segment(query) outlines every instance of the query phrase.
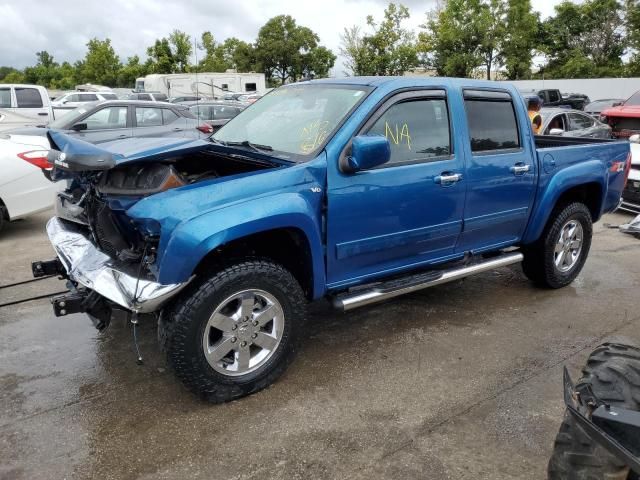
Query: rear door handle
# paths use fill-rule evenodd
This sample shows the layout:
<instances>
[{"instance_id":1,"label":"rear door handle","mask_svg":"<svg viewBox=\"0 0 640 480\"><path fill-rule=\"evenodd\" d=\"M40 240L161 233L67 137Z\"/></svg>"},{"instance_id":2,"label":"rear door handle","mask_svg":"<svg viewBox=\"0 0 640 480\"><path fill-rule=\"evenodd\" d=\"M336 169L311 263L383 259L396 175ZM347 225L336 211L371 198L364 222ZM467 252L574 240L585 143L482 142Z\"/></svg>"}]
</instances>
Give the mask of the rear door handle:
<instances>
[{"instance_id":1,"label":"rear door handle","mask_svg":"<svg viewBox=\"0 0 640 480\"><path fill-rule=\"evenodd\" d=\"M458 182L462 179L462 174L457 173L443 172L442 174L434 178L434 182L443 186L448 186Z\"/></svg>"},{"instance_id":2,"label":"rear door handle","mask_svg":"<svg viewBox=\"0 0 640 480\"><path fill-rule=\"evenodd\" d=\"M45 112L39 112L38 115L41 116L48 116L49 114Z\"/></svg>"},{"instance_id":3,"label":"rear door handle","mask_svg":"<svg viewBox=\"0 0 640 480\"><path fill-rule=\"evenodd\" d=\"M123 135L120 135L116 138L123 139L129 137L125 134L121 134Z\"/></svg>"},{"instance_id":4,"label":"rear door handle","mask_svg":"<svg viewBox=\"0 0 640 480\"><path fill-rule=\"evenodd\" d=\"M522 164L516 164L510 168L510 171L516 175L522 175L530 171L530 165Z\"/></svg>"}]
</instances>

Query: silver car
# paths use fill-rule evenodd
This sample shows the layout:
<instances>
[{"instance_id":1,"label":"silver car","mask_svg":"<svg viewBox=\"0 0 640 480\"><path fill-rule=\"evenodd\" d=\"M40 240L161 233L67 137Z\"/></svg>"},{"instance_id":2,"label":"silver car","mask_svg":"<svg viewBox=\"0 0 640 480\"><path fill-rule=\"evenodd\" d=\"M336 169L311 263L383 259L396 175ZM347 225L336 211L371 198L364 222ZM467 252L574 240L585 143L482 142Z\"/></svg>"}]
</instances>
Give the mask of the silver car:
<instances>
[{"instance_id":1,"label":"silver car","mask_svg":"<svg viewBox=\"0 0 640 480\"><path fill-rule=\"evenodd\" d=\"M606 139L611 138L611 127L595 119L591 116L581 111L558 108L543 108L539 111L542 118L542 126L540 130L542 135L553 135L575 137L580 137L599 138Z\"/></svg>"}]
</instances>

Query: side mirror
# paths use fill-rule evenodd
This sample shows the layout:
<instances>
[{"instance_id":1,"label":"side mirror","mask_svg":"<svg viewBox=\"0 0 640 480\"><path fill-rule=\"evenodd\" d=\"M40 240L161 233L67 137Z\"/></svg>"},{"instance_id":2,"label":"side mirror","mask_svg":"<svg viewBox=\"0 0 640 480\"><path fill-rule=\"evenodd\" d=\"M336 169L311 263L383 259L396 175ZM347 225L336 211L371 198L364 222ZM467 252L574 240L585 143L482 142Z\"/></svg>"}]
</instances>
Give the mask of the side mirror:
<instances>
[{"instance_id":1,"label":"side mirror","mask_svg":"<svg viewBox=\"0 0 640 480\"><path fill-rule=\"evenodd\" d=\"M391 153L390 143L386 137L377 135L374 136L363 135L355 137L352 141L351 150L351 155L343 158L340 164L340 170L345 173L353 173L362 170L370 169L384 164L389 161Z\"/></svg>"},{"instance_id":2,"label":"side mirror","mask_svg":"<svg viewBox=\"0 0 640 480\"><path fill-rule=\"evenodd\" d=\"M633 143L640 144L640 134L634 134L629 137L629 142Z\"/></svg>"},{"instance_id":3,"label":"side mirror","mask_svg":"<svg viewBox=\"0 0 640 480\"><path fill-rule=\"evenodd\" d=\"M76 123L78 124L74 124L71 128L71 130L78 131L87 130L88 126L87 127L87 123Z\"/></svg>"},{"instance_id":4,"label":"side mirror","mask_svg":"<svg viewBox=\"0 0 640 480\"><path fill-rule=\"evenodd\" d=\"M624 102L620 101L616 102L615 101L612 105L612 107L615 107L623 105Z\"/></svg>"},{"instance_id":5,"label":"side mirror","mask_svg":"<svg viewBox=\"0 0 640 480\"><path fill-rule=\"evenodd\" d=\"M549 133L550 135L559 136L565 133L563 129L559 128L552 128Z\"/></svg>"}]
</instances>

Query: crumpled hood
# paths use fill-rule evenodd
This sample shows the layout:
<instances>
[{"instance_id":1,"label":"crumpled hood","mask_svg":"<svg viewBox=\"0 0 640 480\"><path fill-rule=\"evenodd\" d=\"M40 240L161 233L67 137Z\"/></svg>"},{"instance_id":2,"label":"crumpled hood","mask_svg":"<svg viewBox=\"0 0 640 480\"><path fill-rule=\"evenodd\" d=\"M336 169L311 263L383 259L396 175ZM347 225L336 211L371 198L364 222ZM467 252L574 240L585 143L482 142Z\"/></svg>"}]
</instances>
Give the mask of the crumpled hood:
<instances>
[{"instance_id":1,"label":"crumpled hood","mask_svg":"<svg viewBox=\"0 0 640 480\"><path fill-rule=\"evenodd\" d=\"M211 141L199 139L187 139L183 137L167 137L131 138L102 143L98 146L57 131L49 131L48 134L53 146L59 153L52 158L54 165L76 171L87 170L105 170L120 165L136 161L157 161L180 154L185 154L202 150L211 147ZM76 168L69 167L76 164ZM94 161L88 162L91 158Z\"/></svg>"}]
</instances>

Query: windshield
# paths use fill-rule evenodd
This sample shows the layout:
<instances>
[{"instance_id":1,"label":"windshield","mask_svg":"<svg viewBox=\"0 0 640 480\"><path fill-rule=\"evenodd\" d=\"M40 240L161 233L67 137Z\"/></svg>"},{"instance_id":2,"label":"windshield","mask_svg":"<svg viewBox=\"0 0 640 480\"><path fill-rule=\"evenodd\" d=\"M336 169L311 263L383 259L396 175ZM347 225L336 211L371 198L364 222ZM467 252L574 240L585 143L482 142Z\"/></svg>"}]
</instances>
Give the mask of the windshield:
<instances>
[{"instance_id":1,"label":"windshield","mask_svg":"<svg viewBox=\"0 0 640 480\"><path fill-rule=\"evenodd\" d=\"M629 98L624 102L624 106L639 106L640 104L640 91L638 91Z\"/></svg>"},{"instance_id":2,"label":"windshield","mask_svg":"<svg viewBox=\"0 0 640 480\"><path fill-rule=\"evenodd\" d=\"M72 125L82 116L89 110L87 107L79 107L75 109L63 114L61 117L49 123L48 126L49 128L60 129L67 129L71 125ZM56 114L60 115L61 111Z\"/></svg>"},{"instance_id":3,"label":"windshield","mask_svg":"<svg viewBox=\"0 0 640 480\"><path fill-rule=\"evenodd\" d=\"M258 146L268 146L277 152L284 153L283 158L298 157L305 157L313 154L321 147L350 111L366 97L369 87L342 85L303 84L280 87L262 98L230 121L214 135L214 139L221 142L249 142Z\"/></svg>"}]
</instances>

